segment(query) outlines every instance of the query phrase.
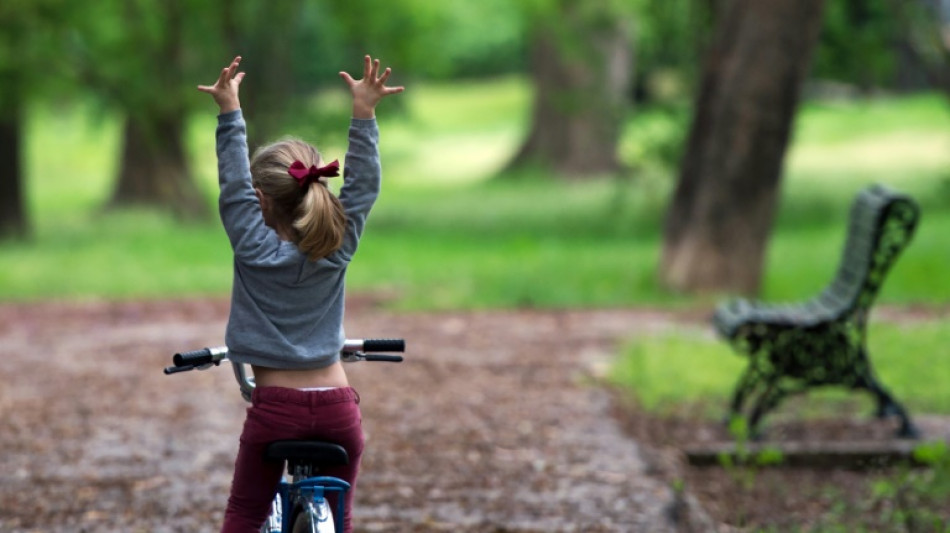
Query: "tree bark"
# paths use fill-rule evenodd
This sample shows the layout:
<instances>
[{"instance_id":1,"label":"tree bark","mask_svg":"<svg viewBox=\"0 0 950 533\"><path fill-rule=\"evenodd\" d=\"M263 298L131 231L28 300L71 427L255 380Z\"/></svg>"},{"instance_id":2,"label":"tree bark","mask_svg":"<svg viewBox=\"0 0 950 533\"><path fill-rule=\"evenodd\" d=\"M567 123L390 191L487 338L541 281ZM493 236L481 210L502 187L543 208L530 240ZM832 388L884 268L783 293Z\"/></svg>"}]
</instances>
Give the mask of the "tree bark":
<instances>
[{"instance_id":1,"label":"tree bark","mask_svg":"<svg viewBox=\"0 0 950 533\"><path fill-rule=\"evenodd\" d=\"M170 210L182 218L200 218L208 215L208 207L189 170L182 141L184 137L184 115L157 113L151 116L131 115L124 124L119 175L109 207L118 207L130 205L149 206Z\"/></svg>"},{"instance_id":2,"label":"tree bark","mask_svg":"<svg viewBox=\"0 0 950 533\"><path fill-rule=\"evenodd\" d=\"M539 23L535 31L531 60L531 75L535 91L535 97L530 131L520 150L509 164L508 169L539 168L552 171L561 176L574 177L616 172L620 167L616 151L628 102L633 70L632 46L626 19L606 12L592 14L589 4L585 10L582 2L561 0L556 11Z\"/></svg>"},{"instance_id":3,"label":"tree bark","mask_svg":"<svg viewBox=\"0 0 950 533\"><path fill-rule=\"evenodd\" d=\"M20 96L19 83L10 72L0 75L0 103L3 107L0 111L0 238L25 238L29 233L29 225L27 217L23 184L22 141L23 102Z\"/></svg>"},{"instance_id":4,"label":"tree bark","mask_svg":"<svg viewBox=\"0 0 950 533\"><path fill-rule=\"evenodd\" d=\"M189 169L184 147L187 101L183 94L184 35L185 5L177 0L156 3L157 13L147 13L131 2L124 5L130 29L136 27L148 16L158 17L162 20L163 34L156 40L140 39L136 33L129 34L129 42L140 46L139 55L153 65L165 65L150 74L151 85L140 93L116 90L123 83L121 79L109 84L118 95L127 114L123 132L123 143L118 174L109 207L125 206L129 204L154 207L170 211L183 218L205 218L209 213L209 208Z\"/></svg>"},{"instance_id":5,"label":"tree bark","mask_svg":"<svg viewBox=\"0 0 950 533\"><path fill-rule=\"evenodd\" d=\"M727 291L754 296L760 289L763 260L777 204L783 162L801 90L819 34L825 0L730 0L723 4L714 37L707 56L680 175L665 221L660 277L665 286L679 291L696 292Z\"/></svg>"}]
</instances>

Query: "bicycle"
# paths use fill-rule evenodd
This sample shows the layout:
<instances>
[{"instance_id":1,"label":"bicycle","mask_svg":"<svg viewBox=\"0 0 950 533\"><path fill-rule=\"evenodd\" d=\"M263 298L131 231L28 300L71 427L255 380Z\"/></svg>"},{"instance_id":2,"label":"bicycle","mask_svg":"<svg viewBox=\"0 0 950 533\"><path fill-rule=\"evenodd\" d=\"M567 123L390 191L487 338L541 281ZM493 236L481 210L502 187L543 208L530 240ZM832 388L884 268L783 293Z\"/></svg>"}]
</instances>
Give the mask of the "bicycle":
<instances>
[{"instance_id":1,"label":"bicycle","mask_svg":"<svg viewBox=\"0 0 950 533\"><path fill-rule=\"evenodd\" d=\"M342 533L344 497L350 486L346 481L334 477L317 475L321 468L344 465L350 462L346 450L338 444L320 441L294 441L282 440L269 443L264 456L269 460L284 462L291 481L282 478L275 495L271 511L260 533ZM405 342L401 339L347 339L341 352L341 359L345 362L370 361L402 362L403 356L370 352L405 352ZM227 361L228 347L221 346L173 354L173 365L164 369L166 375L195 370L206 370ZM253 376L248 376L244 364L230 361L243 398L249 402L255 385ZM335 493L337 502L335 511L331 509L327 496Z\"/></svg>"}]
</instances>

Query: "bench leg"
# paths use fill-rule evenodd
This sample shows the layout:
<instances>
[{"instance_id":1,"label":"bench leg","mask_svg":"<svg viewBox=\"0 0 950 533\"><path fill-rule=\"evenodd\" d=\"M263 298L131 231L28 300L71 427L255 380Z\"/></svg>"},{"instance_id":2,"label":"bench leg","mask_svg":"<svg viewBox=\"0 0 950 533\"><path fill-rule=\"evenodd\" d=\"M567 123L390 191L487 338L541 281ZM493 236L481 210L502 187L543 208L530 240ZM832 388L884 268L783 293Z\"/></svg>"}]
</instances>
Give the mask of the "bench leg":
<instances>
[{"instance_id":1,"label":"bench leg","mask_svg":"<svg viewBox=\"0 0 950 533\"><path fill-rule=\"evenodd\" d=\"M748 401L751 409L747 421L748 439L753 440L760 440L763 436L760 426L760 422L767 412L776 406L786 393L778 388L778 381L775 376L766 376L756 368L754 359L752 360L735 387L729 413L724 422L728 427L733 419L737 417L743 417L743 406Z\"/></svg>"},{"instance_id":2,"label":"bench leg","mask_svg":"<svg viewBox=\"0 0 950 533\"><path fill-rule=\"evenodd\" d=\"M730 415L739 415L746 397L753 388L756 375L751 365L746 369L735 387L732 400L730 406Z\"/></svg>"},{"instance_id":3,"label":"bench leg","mask_svg":"<svg viewBox=\"0 0 950 533\"><path fill-rule=\"evenodd\" d=\"M757 382L761 379L754 365L754 361L751 361L735 386L732 399L730 403L730 409L728 414L722 422L729 428L731 422L734 418L742 416L743 406L748 396L754 392Z\"/></svg>"},{"instance_id":4,"label":"bench leg","mask_svg":"<svg viewBox=\"0 0 950 533\"><path fill-rule=\"evenodd\" d=\"M901 438L906 438L915 439L920 437L919 430L915 427L903 405L894 399L891 394L878 383L874 380L869 390L875 396L878 406L876 416L879 418L885 418L889 416L895 415L900 418L901 424L897 432L897 436Z\"/></svg>"},{"instance_id":5,"label":"bench leg","mask_svg":"<svg viewBox=\"0 0 950 533\"><path fill-rule=\"evenodd\" d=\"M895 415L900 418L901 424L897 432L897 436L901 438L906 438L915 439L920 437L920 432L913 424L906 410L875 377L872 372L868 361L866 352L862 350L861 355L868 366L866 372L863 385L874 397L877 403L876 417L884 419L889 416Z\"/></svg>"},{"instance_id":6,"label":"bench leg","mask_svg":"<svg viewBox=\"0 0 950 533\"><path fill-rule=\"evenodd\" d=\"M776 407L786 395L786 391L779 386L778 379L769 380L769 381L755 403L749 421L749 427L750 433L756 441L762 437L762 431L760 427L762 418L770 411Z\"/></svg>"}]
</instances>

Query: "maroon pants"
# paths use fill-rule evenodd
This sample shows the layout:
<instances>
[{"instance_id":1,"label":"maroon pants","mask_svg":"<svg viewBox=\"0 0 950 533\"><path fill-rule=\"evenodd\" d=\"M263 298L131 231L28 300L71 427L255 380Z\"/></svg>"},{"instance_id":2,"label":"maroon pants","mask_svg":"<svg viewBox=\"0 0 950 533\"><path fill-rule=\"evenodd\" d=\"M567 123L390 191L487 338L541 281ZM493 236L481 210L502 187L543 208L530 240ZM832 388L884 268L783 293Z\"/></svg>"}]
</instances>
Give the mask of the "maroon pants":
<instances>
[{"instance_id":1,"label":"maroon pants","mask_svg":"<svg viewBox=\"0 0 950 533\"><path fill-rule=\"evenodd\" d=\"M352 531L351 512L354 490L364 443L358 393L352 388L339 388L322 391L305 391L276 387L259 387L252 392L252 405L248 409L240 443L230 495L221 533L258 533L270 510L270 506L283 472L283 464L264 460L264 451L268 443L277 440L318 440L336 443L345 448L349 455L349 465L322 469L319 475L334 476L352 484L345 497L344 525L347 533ZM336 510L336 495L329 495L330 505Z\"/></svg>"}]
</instances>

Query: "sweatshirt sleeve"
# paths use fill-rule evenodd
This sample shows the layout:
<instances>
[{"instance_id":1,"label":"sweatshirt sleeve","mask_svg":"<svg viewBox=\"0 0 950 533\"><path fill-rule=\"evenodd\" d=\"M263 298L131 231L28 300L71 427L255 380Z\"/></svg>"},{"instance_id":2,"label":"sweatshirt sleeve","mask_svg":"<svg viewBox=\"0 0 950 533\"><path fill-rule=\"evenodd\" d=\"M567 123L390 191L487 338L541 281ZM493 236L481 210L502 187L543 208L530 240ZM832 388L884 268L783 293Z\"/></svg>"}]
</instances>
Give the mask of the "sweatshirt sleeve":
<instances>
[{"instance_id":1,"label":"sweatshirt sleeve","mask_svg":"<svg viewBox=\"0 0 950 533\"><path fill-rule=\"evenodd\" d=\"M369 213L379 194L381 179L381 168L378 147L379 132L376 119L352 119L349 131L349 143L344 166L344 183L340 191L339 198L344 208L347 220L347 227L341 252L346 260L350 259L356 250Z\"/></svg>"},{"instance_id":2,"label":"sweatshirt sleeve","mask_svg":"<svg viewBox=\"0 0 950 533\"><path fill-rule=\"evenodd\" d=\"M246 136L246 128L241 109L219 115L216 133L216 145L220 191L219 200L219 210L223 225L228 236L236 257L244 259L259 258L275 251L279 247L279 242L274 233L268 230L264 222L259 202L252 186L249 157Z\"/></svg>"}]
</instances>

